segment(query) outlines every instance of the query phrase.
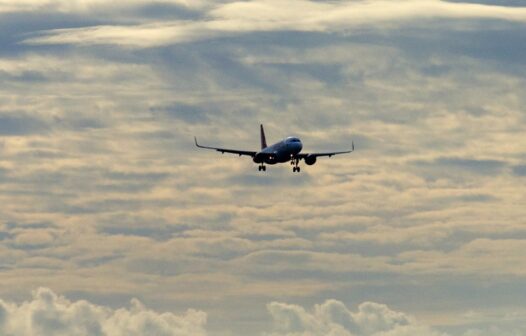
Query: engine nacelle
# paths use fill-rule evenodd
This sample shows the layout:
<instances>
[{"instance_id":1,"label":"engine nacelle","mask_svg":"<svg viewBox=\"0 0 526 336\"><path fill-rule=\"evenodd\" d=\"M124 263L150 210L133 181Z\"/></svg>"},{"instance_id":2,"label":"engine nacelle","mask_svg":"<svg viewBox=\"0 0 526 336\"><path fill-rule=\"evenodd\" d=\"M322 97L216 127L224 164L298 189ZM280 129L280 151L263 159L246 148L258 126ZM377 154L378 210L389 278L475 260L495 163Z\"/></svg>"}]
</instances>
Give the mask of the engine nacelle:
<instances>
[{"instance_id":1,"label":"engine nacelle","mask_svg":"<svg viewBox=\"0 0 526 336\"><path fill-rule=\"evenodd\" d=\"M260 164L258 163L263 163L265 159L265 156L260 153L256 154L253 158L253 162L257 163Z\"/></svg>"},{"instance_id":2,"label":"engine nacelle","mask_svg":"<svg viewBox=\"0 0 526 336\"><path fill-rule=\"evenodd\" d=\"M278 162L276 156L272 154L259 153L254 156L253 161L256 163L264 163L272 165L277 163Z\"/></svg>"},{"instance_id":3,"label":"engine nacelle","mask_svg":"<svg viewBox=\"0 0 526 336\"><path fill-rule=\"evenodd\" d=\"M314 165L316 163L317 157L315 156L309 155L305 157L304 160L307 165Z\"/></svg>"}]
</instances>

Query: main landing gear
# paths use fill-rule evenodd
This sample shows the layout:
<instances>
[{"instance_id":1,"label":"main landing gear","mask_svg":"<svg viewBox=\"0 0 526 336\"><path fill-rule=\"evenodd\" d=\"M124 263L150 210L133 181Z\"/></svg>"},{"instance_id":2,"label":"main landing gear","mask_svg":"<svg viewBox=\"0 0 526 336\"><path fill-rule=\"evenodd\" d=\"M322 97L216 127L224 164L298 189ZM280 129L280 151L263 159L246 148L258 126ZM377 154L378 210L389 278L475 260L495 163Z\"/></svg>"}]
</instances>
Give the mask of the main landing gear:
<instances>
[{"instance_id":1,"label":"main landing gear","mask_svg":"<svg viewBox=\"0 0 526 336\"><path fill-rule=\"evenodd\" d=\"M296 158L291 160L291 165L293 165L293 172L297 172L299 173L301 169L300 168L298 165L299 165L299 159Z\"/></svg>"},{"instance_id":2,"label":"main landing gear","mask_svg":"<svg viewBox=\"0 0 526 336\"><path fill-rule=\"evenodd\" d=\"M265 167L262 163L259 167L258 165L258 170L261 171L266 171L266 165Z\"/></svg>"}]
</instances>

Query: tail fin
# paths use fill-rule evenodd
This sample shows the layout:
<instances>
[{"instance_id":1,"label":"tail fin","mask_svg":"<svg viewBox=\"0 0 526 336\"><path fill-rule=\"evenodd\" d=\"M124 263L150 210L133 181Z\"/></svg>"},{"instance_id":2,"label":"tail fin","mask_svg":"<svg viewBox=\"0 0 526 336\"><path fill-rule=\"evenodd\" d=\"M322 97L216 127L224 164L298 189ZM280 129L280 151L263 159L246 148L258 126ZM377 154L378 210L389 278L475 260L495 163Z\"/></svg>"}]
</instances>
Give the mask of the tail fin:
<instances>
[{"instance_id":1,"label":"tail fin","mask_svg":"<svg viewBox=\"0 0 526 336\"><path fill-rule=\"evenodd\" d=\"M267 146L265 135L264 129L262 123L260 126L261 148L261 149L265 149Z\"/></svg>"}]
</instances>

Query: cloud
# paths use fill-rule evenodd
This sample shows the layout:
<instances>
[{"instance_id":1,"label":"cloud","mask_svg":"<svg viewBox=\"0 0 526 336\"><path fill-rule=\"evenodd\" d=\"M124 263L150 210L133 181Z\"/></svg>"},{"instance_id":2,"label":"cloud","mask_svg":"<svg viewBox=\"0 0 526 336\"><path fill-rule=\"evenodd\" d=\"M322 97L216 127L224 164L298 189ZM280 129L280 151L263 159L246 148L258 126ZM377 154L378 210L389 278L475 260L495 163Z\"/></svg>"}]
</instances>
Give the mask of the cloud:
<instances>
[{"instance_id":1,"label":"cloud","mask_svg":"<svg viewBox=\"0 0 526 336\"><path fill-rule=\"evenodd\" d=\"M25 115L21 113L17 115L13 115L12 113L6 114L0 112L0 136L19 136L35 134L39 134L47 132L49 128L48 124L44 121L40 119L30 115Z\"/></svg>"},{"instance_id":2,"label":"cloud","mask_svg":"<svg viewBox=\"0 0 526 336\"><path fill-rule=\"evenodd\" d=\"M24 230L15 237L14 245L18 248L39 248L47 246L54 242L57 238L47 230Z\"/></svg>"},{"instance_id":3,"label":"cloud","mask_svg":"<svg viewBox=\"0 0 526 336\"><path fill-rule=\"evenodd\" d=\"M469 311L461 315L462 321L460 325L436 327L420 322L414 317L405 313L393 310L384 304L369 302L364 302L358 305L357 311L350 310L343 302L336 300L328 300L321 304L316 304L311 312L298 305L276 302L272 302L267 305L267 310L271 314L274 325L273 332L263 334L267 336L392 336L482 336L507 335L525 336L524 313L516 311L493 313L493 323L487 323L489 314L477 311Z\"/></svg>"},{"instance_id":4,"label":"cloud","mask_svg":"<svg viewBox=\"0 0 526 336\"><path fill-rule=\"evenodd\" d=\"M205 329L207 316L203 311L189 310L180 316L169 312L158 313L145 307L142 303L135 299L131 300L131 306L115 309L97 305L83 300L71 301L46 288L40 288L33 292L32 300L18 304L5 301L0 299L0 334L5 335L30 336L35 335L45 336L70 335L102 336L149 335L181 336L188 335L203 336L207 334Z\"/></svg>"},{"instance_id":5,"label":"cloud","mask_svg":"<svg viewBox=\"0 0 526 336\"><path fill-rule=\"evenodd\" d=\"M109 3L103 0L76 0L72 1L62 0L19 0L15 1L7 0L0 0L0 13L22 12L35 11L51 11L70 14L77 13L87 13L95 11L118 11L124 8L146 6L152 2L145 0L130 0L125 3ZM204 0L163 0L159 2L165 4L169 4L181 6L189 8L200 8L208 3Z\"/></svg>"},{"instance_id":6,"label":"cloud","mask_svg":"<svg viewBox=\"0 0 526 336\"><path fill-rule=\"evenodd\" d=\"M73 45L4 47L0 65L3 129L0 124L0 218L8 222L0 231L2 294L14 299L39 286L50 286L62 293L84 293L93 302L119 308L131 295L144 299L152 309L206 307L217 334L256 335L268 329L265 304L271 301L321 302L331 296L344 302L383 301L413 314L440 315L440 324L458 320L458 309L483 309L488 302L503 310L524 302L524 227L523 159L524 107L523 23L515 21L445 19L421 8L432 2L221 1L177 15L178 5L161 5L145 12L140 1L119 3L86 1L86 9L59 0L60 8L49 6L30 13L2 14L9 40L43 36L37 29L84 27L52 33L84 34ZM303 139L306 151L345 149L354 139L358 150L351 155L322 160L293 176L289 166L279 165L260 175L250 160L195 149L193 135L210 145L258 148L258 123L264 122L270 141L294 133ZM406 8L410 3L419 11L407 16L382 10L381 4ZM162 47L140 50L108 48L93 43ZM445 7L475 11L459 2ZM53 227L32 227L23 223L53 223ZM344 332L358 329L340 321ZM496 321L494 315L484 315L481 322ZM364 17L353 18L347 7ZM219 37L209 43L193 42ZM358 315L358 308L346 309Z\"/></svg>"},{"instance_id":7,"label":"cloud","mask_svg":"<svg viewBox=\"0 0 526 336\"><path fill-rule=\"evenodd\" d=\"M518 165L513 167L513 173L518 176L526 176L526 165Z\"/></svg>"},{"instance_id":8,"label":"cloud","mask_svg":"<svg viewBox=\"0 0 526 336\"><path fill-rule=\"evenodd\" d=\"M299 0L280 1L270 0L236 2L221 4L205 12L205 20L183 20L127 25L105 25L89 27L49 30L24 40L25 44L78 44L82 45L107 44L135 47L152 47L254 32L285 31L340 33L346 34L356 28L378 28L380 24L402 24L408 21L438 19L490 19L514 22L526 22L526 8L460 3L453 3L436 0L376 1L349 1L330 3Z\"/></svg>"},{"instance_id":9,"label":"cloud","mask_svg":"<svg viewBox=\"0 0 526 336\"><path fill-rule=\"evenodd\" d=\"M275 331L267 336L323 336L327 335L336 336L437 336L443 334L417 322L414 318L403 313L394 311L385 305L371 302L365 302L359 305L357 312L350 311L342 302L335 300L328 300L322 304L314 306L313 312L308 312L301 306L275 302L268 304L267 308L272 316L275 326Z\"/></svg>"},{"instance_id":10,"label":"cloud","mask_svg":"<svg viewBox=\"0 0 526 336\"><path fill-rule=\"evenodd\" d=\"M172 118L181 120L190 123L197 124L206 122L208 119L207 113L209 113L207 110L199 106L183 103L178 102L164 106L154 106L149 109L154 113L162 113Z\"/></svg>"},{"instance_id":11,"label":"cloud","mask_svg":"<svg viewBox=\"0 0 526 336\"><path fill-rule=\"evenodd\" d=\"M476 173L486 175L495 175L502 171L507 166L506 162L492 159L476 159L452 157L440 157L431 162L422 162L420 161L413 163L417 166L446 170L450 170L454 173L458 174L458 170L463 170L468 171L471 173Z\"/></svg>"}]
</instances>

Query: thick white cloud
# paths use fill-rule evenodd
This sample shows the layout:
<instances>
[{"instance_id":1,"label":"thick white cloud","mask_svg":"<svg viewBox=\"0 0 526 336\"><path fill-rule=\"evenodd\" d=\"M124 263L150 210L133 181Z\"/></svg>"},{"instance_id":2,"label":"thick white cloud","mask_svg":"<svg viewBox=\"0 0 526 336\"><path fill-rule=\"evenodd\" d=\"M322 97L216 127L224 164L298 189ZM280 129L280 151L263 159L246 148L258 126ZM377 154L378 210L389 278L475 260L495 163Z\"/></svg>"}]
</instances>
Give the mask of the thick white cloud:
<instances>
[{"instance_id":1,"label":"thick white cloud","mask_svg":"<svg viewBox=\"0 0 526 336\"><path fill-rule=\"evenodd\" d=\"M414 318L403 313L394 311L385 305L371 302L365 302L359 305L358 311L354 312L348 309L343 302L328 299L325 303L315 306L312 312L308 312L301 306L275 302L270 303L267 307L275 323L275 331L269 336L324 336L328 335L335 336L436 336L443 334L417 322Z\"/></svg>"},{"instance_id":2,"label":"thick white cloud","mask_svg":"<svg viewBox=\"0 0 526 336\"><path fill-rule=\"evenodd\" d=\"M278 1L274 0L259 0L255 1L224 3L203 12L204 19L160 22L132 25L108 25L84 28L50 30L37 37L26 39L24 43L35 44L112 44L135 47L149 47L186 42L228 35L252 32L285 30L291 31L348 33L358 27L377 27L382 24L399 24L407 21L448 18L455 19L493 19L520 22L526 22L526 8L508 7L460 3L452 3L436 0L371 1L316 2L301 0Z\"/></svg>"},{"instance_id":3,"label":"thick white cloud","mask_svg":"<svg viewBox=\"0 0 526 336\"><path fill-rule=\"evenodd\" d=\"M38 335L43 336L74 335L99 336L106 335L110 336L151 335L181 336L188 335L202 336L207 334L205 328L207 317L206 313L194 310L189 310L181 316L169 312L161 313L148 309L137 300L133 299L129 308L112 309L82 300L76 301L70 301L63 297L57 295L48 288L40 288L34 292L32 300L19 304L7 302L0 299L0 334L5 335L28 336Z\"/></svg>"}]
</instances>

